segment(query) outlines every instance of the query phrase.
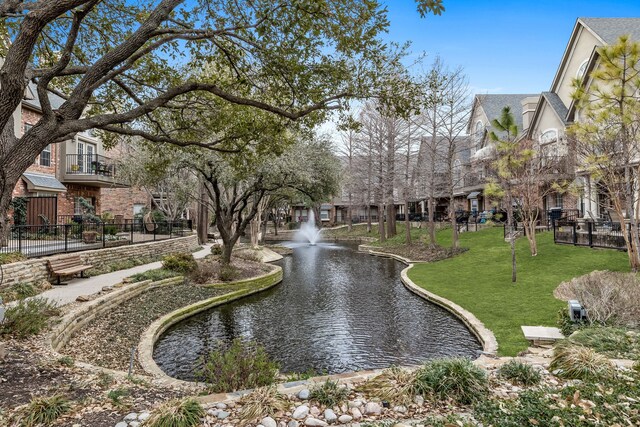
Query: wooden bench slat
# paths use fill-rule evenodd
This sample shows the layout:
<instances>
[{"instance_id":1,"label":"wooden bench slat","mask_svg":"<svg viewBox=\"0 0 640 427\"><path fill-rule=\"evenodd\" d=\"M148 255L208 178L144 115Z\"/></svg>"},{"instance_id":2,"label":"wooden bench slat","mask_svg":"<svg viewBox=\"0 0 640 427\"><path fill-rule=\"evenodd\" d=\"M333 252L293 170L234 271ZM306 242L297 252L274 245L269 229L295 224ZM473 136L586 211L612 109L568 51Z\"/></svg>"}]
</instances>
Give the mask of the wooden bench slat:
<instances>
[{"instance_id":1,"label":"wooden bench slat","mask_svg":"<svg viewBox=\"0 0 640 427\"><path fill-rule=\"evenodd\" d=\"M92 267L93 266L87 265L89 266L82 266L70 268L62 269L54 271L55 274L65 275L70 274L72 274L83 271Z\"/></svg>"},{"instance_id":2,"label":"wooden bench slat","mask_svg":"<svg viewBox=\"0 0 640 427\"><path fill-rule=\"evenodd\" d=\"M69 257L61 259L53 260L49 260L48 263L53 275L57 276L57 284L60 284L60 280L61 276L73 275L77 273L81 273L81 277L84 271L92 267L92 265L85 264L79 256L74 257Z\"/></svg>"}]
</instances>

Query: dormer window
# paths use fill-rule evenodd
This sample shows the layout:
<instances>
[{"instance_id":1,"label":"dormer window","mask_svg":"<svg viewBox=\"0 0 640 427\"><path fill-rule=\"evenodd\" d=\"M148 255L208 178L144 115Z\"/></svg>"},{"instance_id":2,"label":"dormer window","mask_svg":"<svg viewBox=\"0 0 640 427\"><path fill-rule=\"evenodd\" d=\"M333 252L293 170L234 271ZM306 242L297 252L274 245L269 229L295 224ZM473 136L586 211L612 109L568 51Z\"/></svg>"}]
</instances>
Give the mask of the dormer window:
<instances>
[{"instance_id":1,"label":"dormer window","mask_svg":"<svg viewBox=\"0 0 640 427\"><path fill-rule=\"evenodd\" d=\"M580 66L577 72L576 77L577 79L582 80L585 74L587 68L588 62L588 60L585 60Z\"/></svg>"}]
</instances>

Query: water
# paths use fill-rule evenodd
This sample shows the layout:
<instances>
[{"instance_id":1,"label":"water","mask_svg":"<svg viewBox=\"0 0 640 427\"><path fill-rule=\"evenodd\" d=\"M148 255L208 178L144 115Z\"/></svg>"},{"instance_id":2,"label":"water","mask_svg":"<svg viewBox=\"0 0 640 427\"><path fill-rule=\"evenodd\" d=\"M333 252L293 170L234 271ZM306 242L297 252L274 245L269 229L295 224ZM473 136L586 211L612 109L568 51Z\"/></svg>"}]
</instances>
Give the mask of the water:
<instances>
[{"instance_id":1,"label":"water","mask_svg":"<svg viewBox=\"0 0 640 427\"><path fill-rule=\"evenodd\" d=\"M425 301L408 291L399 280L400 272L405 266L394 260L358 253L354 245L321 243L317 245L290 243L294 254L279 262L284 271L284 282L270 290L200 314L180 322L161 336L154 351L154 359L167 374L185 380L193 380L199 357L216 348L221 341L228 342L237 337L256 341L265 347L268 353L280 362L284 373L312 370L331 374L399 365L417 364L431 358L450 356L478 357L481 345L462 322L443 309Z\"/></svg>"},{"instance_id":2,"label":"water","mask_svg":"<svg viewBox=\"0 0 640 427\"><path fill-rule=\"evenodd\" d=\"M296 241L307 242L311 245L316 245L316 244L320 237L321 230L316 228L315 218L315 214L313 210L310 210L308 220L307 222L302 223L300 229L295 233L294 237Z\"/></svg>"}]
</instances>

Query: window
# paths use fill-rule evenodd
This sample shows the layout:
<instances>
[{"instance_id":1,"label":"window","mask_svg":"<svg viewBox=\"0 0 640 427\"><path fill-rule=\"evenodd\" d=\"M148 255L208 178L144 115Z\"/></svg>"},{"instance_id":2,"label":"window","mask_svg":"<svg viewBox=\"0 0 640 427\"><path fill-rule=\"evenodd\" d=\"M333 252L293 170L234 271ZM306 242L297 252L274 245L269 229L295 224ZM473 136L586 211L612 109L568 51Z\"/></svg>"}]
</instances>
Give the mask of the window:
<instances>
[{"instance_id":1,"label":"window","mask_svg":"<svg viewBox=\"0 0 640 427\"><path fill-rule=\"evenodd\" d=\"M460 182L461 174L461 163L459 159L456 159L454 162L453 168L454 184L458 184Z\"/></svg>"},{"instance_id":2,"label":"window","mask_svg":"<svg viewBox=\"0 0 640 427\"><path fill-rule=\"evenodd\" d=\"M557 193L556 194L556 207L563 208L563 194Z\"/></svg>"},{"instance_id":3,"label":"window","mask_svg":"<svg viewBox=\"0 0 640 427\"><path fill-rule=\"evenodd\" d=\"M540 143L545 144L555 142L558 140L558 133L556 129L551 129L549 130L548 130L543 133L542 134L540 138Z\"/></svg>"},{"instance_id":4,"label":"window","mask_svg":"<svg viewBox=\"0 0 640 427\"><path fill-rule=\"evenodd\" d=\"M578 70L576 74L577 79L581 80L583 78L587 68L588 62L588 60L584 60L586 61L583 61Z\"/></svg>"},{"instance_id":5,"label":"window","mask_svg":"<svg viewBox=\"0 0 640 427\"><path fill-rule=\"evenodd\" d=\"M51 143L44 148L39 157L39 162L40 166L50 167L51 165Z\"/></svg>"},{"instance_id":6,"label":"window","mask_svg":"<svg viewBox=\"0 0 640 427\"><path fill-rule=\"evenodd\" d=\"M477 149L480 149L482 145L482 142L484 138L484 125L481 120L476 123L474 135Z\"/></svg>"},{"instance_id":7,"label":"window","mask_svg":"<svg viewBox=\"0 0 640 427\"><path fill-rule=\"evenodd\" d=\"M321 210L320 213L320 217L322 221L327 221L330 219L329 216L329 211L327 210Z\"/></svg>"},{"instance_id":8,"label":"window","mask_svg":"<svg viewBox=\"0 0 640 427\"><path fill-rule=\"evenodd\" d=\"M74 197L74 215L83 215L87 212L85 212L85 208L83 206L80 202L81 197ZM95 203L94 198L84 198L85 200L91 204L91 206L95 206Z\"/></svg>"},{"instance_id":9,"label":"window","mask_svg":"<svg viewBox=\"0 0 640 427\"><path fill-rule=\"evenodd\" d=\"M133 207L133 213L134 217L141 215L142 212L145 206L145 204L134 204Z\"/></svg>"}]
</instances>

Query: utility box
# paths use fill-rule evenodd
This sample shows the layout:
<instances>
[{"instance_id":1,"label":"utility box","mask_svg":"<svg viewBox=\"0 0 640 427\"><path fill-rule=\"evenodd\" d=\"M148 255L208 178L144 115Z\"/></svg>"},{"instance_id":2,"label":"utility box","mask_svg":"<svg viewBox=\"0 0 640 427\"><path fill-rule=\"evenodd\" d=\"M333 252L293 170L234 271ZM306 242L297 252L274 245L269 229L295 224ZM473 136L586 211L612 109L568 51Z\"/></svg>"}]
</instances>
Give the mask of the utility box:
<instances>
[{"instance_id":1,"label":"utility box","mask_svg":"<svg viewBox=\"0 0 640 427\"><path fill-rule=\"evenodd\" d=\"M575 322L583 321L587 319L586 311L577 300L569 300L568 303L568 307L570 319Z\"/></svg>"}]
</instances>

